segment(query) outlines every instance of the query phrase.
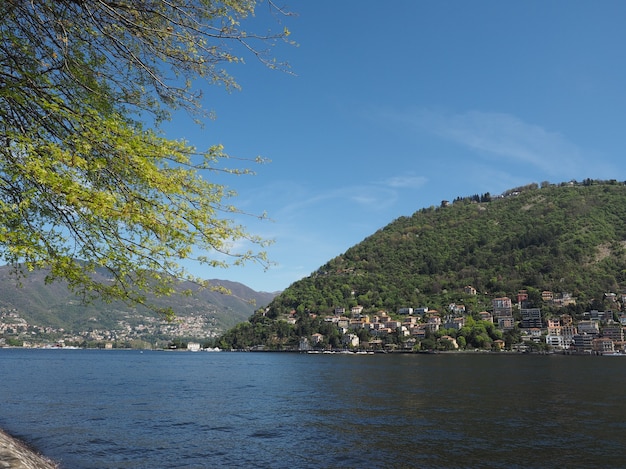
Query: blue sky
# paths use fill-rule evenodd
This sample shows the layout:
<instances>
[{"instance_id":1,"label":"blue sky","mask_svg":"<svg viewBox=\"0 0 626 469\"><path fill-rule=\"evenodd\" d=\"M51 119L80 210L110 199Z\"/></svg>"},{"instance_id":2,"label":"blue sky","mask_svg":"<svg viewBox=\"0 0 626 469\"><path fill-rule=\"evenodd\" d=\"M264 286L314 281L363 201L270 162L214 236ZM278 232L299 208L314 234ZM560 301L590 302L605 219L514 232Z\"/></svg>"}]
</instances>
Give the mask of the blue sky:
<instances>
[{"instance_id":1,"label":"blue sky","mask_svg":"<svg viewBox=\"0 0 626 469\"><path fill-rule=\"evenodd\" d=\"M258 265L220 270L189 266L191 272L203 278L219 278L241 282L258 291L280 291L399 217L459 196L487 193L498 194L513 187L541 181L559 182L589 178L626 180L624 161L626 150L626 1L455 1L285 0L297 16L280 20L289 27L298 47L278 45L272 54L290 63L294 75L268 70L251 57L230 70L243 89L229 94L219 87L205 86L204 105L218 116L201 129L178 116L166 129L168 137L184 138L201 149L220 142L230 154L247 158L266 157L272 162L255 168L258 174L222 180L239 194L233 202L248 213L267 213L271 220L260 222L250 216L239 219L251 232L275 241L267 253L275 264L266 271ZM261 4L256 18L245 27L282 29Z\"/></svg>"}]
</instances>

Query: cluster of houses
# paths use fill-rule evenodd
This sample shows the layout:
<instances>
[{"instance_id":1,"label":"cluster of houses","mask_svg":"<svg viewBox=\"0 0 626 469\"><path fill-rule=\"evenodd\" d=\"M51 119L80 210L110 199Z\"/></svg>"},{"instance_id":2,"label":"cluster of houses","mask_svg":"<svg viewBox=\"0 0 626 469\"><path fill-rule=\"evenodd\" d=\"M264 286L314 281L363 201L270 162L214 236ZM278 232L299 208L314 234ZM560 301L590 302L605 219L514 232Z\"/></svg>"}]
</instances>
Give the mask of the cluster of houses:
<instances>
[{"instance_id":1,"label":"cluster of houses","mask_svg":"<svg viewBox=\"0 0 626 469\"><path fill-rule=\"evenodd\" d=\"M600 311L594 310L584 313L582 320L576 321L568 314L547 318L542 317L541 309L524 307L528 299L528 293L522 289L517 296L517 310L520 315L513 316L513 301L508 297L492 298L492 312L478 312L479 319L493 324L502 332L519 328L522 342L512 345L512 350L527 351L535 344L545 344L544 348L565 353L588 354L607 354L626 353L624 335L626 324L626 313L620 313L616 320L612 311ZM383 310L372 316L363 313L363 306L352 307L348 313L344 307L335 308L334 314L324 317L324 321L333 323L341 333L343 345L348 348L376 349L385 346L384 337L389 334L400 334L403 349L411 349L430 334L436 333L442 329L458 331L466 325L467 313L464 305L450 304L445 313L423 307L419 308L402 307L397 310L396 318L391 317ZM575 303L575 299L566 293L556 295L545 290L542 294L542 300L549 304L564 306ZM299 348L303 351L314 349L324 341L324 335L317 333L308 338L301 338ZM366 344L360 341L358 331L366 329L372 338ZM449 340L455 350L459 348L454 336L441 336L439 340ZM503 350L505 344L503 340L495 340L492 347ZM475 294L473 287L465 287L466 293ZM295 315L289 319L295 323Z\"/></svg>"},{"instance_id":2,"label":"cluster of houses","mask_svg":"<svg viewBox=\"0 0 626 469\"><path fill-rule=\"evenodd\" d=\"M621 353L625 352L624 329L626 322L626 315L621 313L616 321L612 311L602 311L592 310L583 314L583 319L575 322L571 315L565 314L555 317L543 319L540 308L526 308L520 307L519 311L521 318L520 326L523 341L544 342L550 349L569 353L606 354ZM506 297L492 299L493 313L493 320L497 322L499 328L503 330L513 329L516 324L513 315L511 298ZM560 301L562 305L566 305L575 300L568 295L556 299L551 292L542 292L542 300L548 302ZM518 296L519 305L523 305L527 297L524 290Z\"/></svg>"},{"instance_id":3,"label":"cluster of houses","mask_svg":"<svg viewBox=\"0 0 626 469\"><path fill-rule=\"evenodd\" d=\"M216 338L222 331L217 326L217 320L212 312L198 312L179 317L176 321L168 322L159 317L154 317L137 313L125 313L117 322L114 328L94 327L100 324L96 317L89 318L89 322L95 326L84 330L74 331L28 323L27 319L22 318L18 310L0 308L0 347L10 342L19 343L27 347L54 343L60 346L66 343L104 343L107 348L114 343L119 344L131 343L135 341L146 341L151 343L163 345L176 338L193 338L197 339Z\"/></svg>"},{"instance_id":4,"label":"cluster of houses","mask_svg":"<svg viewBox=\"0 0 626 469\"><path fill-rule=\"evenodd\" d=\"M612 311L602 311L592 310L583 314L583 318L576 322L569 314L563 314L558 317L543 318L540 308L523 308L529 297L526 290L519 290L517 297L517 304L521 318L520 326L523 340L538 343L544 342L550 349L567 353L600 354L625 353L624 328L626 324L626 314L620 313L616 320ZM493 319L501 330L508 330L514 328L516 323L513 317L513 305L511 299L506 297L492 299ZM541 297L543 302L561 307L576 303L575 299L568 293L555 294L550 291L543 291ZM618 299L616 293L606 293L605 298L615 303ZM622 305L626 300L626 295L621 296Z\"/></svg>"}]
</instances>

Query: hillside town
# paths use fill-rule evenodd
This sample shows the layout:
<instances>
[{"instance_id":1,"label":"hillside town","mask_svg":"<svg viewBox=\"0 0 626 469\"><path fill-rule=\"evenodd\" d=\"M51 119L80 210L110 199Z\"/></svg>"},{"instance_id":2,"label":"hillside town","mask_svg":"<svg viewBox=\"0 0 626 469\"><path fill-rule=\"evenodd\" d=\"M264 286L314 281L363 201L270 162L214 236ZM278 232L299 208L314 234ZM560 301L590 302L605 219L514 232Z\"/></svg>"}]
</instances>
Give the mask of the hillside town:
<instances>
[{"instance_id":1,"label":"hillside town","mask_svg":"<svg viewBox=\"0 0 626 469\"><path fill-rule=\"evenodd\" d=\"M321 316L323 323L332 326L331 330L340 337L340 343L331 343L324 334L317 332L299 338L297 345L281 349L305 352L332 351L354 352L363 351L395 352L476 350L581 354L626 354L624 331L626 327L626 312L619 311L621 304L626 304L626 294L605 293L605 300L616 305L616 311L608 309L603 311L592 309L575 318L570 314L554 314L554 311L577 303L570 294L542 291L541 296L542 304L550 306L552 313L547 318L540 308L528 306L528 293L521 289L514 300L508 297L492 298L490 311L471 312L462 304L452 303L440 311L426 307L400 307L393 314L381 310L373 314L365 314L362 306L337 307L332 314ZM128 313L112 328L96 327L96 318L88 318L95 326L76 331L28 323L16 310L1 309L0 314L0 346L43 347L154 348L187 348L196 350L216 340L222 331L217 327L215 318L206 314L191 314L169 322L160 318ZM294 310L285 321L294 327L299 319ZM476 295L476 289L467 285L463 290L466 295ZM474 333L477 325L483 329L483 337ZM249 350L268 350L263 346L253 346ZM312 317L318 317L313 313L307 313Z\"/></svg>"},{"instance_id":2,"label":"hillside town","mask_svg":"<svg viewBox=\"0 0 626 469\"><path fill-rule=\"evenodd\" d=\"M385 310L373 315L363 314L363 308L359 306L352 307L349 312L343 307L336 308L333 315L324 316L323 320L334 325L341 335L341 343L345 350L427 351L459 350L468 348L462 331L478 322L493 326L495 333L482 344L481 349L500 351L506 350L525 353L532 351L606 355L626 353L624 335L626 324L626 312L591 310L583 313L581 318L576 320L569 314L561 314L544 317L540 308L527 307L528 293L524 290L519 290L515 303L510 297L498 297L491 300L492 310L471 314L464 305L451 303L445 311L432 310L427 307L400 307L392 318ZM576 299L567 293L557 294L550 291L542 291L542 303L558 308L574 304ZM300 339L299 350L315 352L324 342L324 334L316 333ZM626 303L626 294L605 293L605 298L616 305ZM473 287L465 286L465 293L471 295L477 294ZM360 331L367 331L369 340L362 341ZM394 341L384 340L395 334L400 340ZM295 313L287 321L295 325ZM428 339L428 347L424 346Z\"/></svg>"},{"instance_id":3,"label":"hillside town","mask_svg":"<svg viewBox=\"0 0 626 469\"><path fill-rule=\"evenodd\" d=\"M30 323L14 309L0 309L0 346L41 347L40 346L118 348L162 348L191 339L201 341L215 338L222 331L217 326L217 321L211 314L193 313L178 317L172 322L165 321L163 318L138 314L126 313L123 319L117 321L115 327L109 328L98 326L97 317L87 318L95 326L76 331L68 331L64 329Z\"/></svg>"}]
</instances>

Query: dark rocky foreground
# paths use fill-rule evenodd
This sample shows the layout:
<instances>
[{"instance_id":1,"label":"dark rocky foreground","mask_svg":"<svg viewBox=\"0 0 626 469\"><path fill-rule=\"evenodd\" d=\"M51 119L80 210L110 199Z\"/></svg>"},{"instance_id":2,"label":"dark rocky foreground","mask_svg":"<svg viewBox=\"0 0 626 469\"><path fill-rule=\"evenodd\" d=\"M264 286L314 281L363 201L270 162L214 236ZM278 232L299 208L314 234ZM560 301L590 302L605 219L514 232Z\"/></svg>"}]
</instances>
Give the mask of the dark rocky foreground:
<instances>
[{"instance_id":1,"label":"dark rocky foreground","mask_svg":"<svg viewBox=\"0 0 626 469\"><path fill-rule=\"evenodd\" d=\"M58 466L48 459L40 455L26 445L0 430L0 469L56 469Z\"/></svg>"}]
</instances>

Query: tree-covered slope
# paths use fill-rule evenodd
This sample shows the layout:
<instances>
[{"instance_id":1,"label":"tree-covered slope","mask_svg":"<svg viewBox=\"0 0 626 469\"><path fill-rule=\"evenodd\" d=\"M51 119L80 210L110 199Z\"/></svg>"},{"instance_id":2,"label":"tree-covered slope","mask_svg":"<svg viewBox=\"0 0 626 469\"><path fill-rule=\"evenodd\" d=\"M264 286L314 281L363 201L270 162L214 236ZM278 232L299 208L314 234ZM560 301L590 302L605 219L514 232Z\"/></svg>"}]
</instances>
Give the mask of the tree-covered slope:
<instances>
[{"instance_id":1,"label":"tree-covered slope","mask_svg":"<svg viewBox=\"0 0 626 469\"><path fill-rule=\"evenodd\" d=\"M423 306L438 307L462 299L479 309L488 305L488 299L502 295L513 296L521 289L528 289L531 294L545 290L570 293L581 301L601 298L604 292L620 290L626 286L626 187L623 183L587 180L583 183L545 184L540 188L535 184L511 190L496 198L488 195L458 198L453 202L420 210L411 216L399 218L322 266L310 276L293 284L270 304L268 317L277 317L291 310L328 312L337 307L363 306L366 310L383 309L394 312L397 308ZM474 297L462 297L463 287L470 284L480 292Z\"/></svg>"}]
</instances>

